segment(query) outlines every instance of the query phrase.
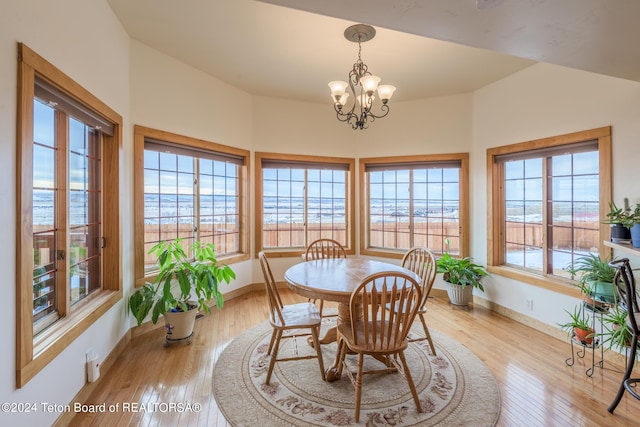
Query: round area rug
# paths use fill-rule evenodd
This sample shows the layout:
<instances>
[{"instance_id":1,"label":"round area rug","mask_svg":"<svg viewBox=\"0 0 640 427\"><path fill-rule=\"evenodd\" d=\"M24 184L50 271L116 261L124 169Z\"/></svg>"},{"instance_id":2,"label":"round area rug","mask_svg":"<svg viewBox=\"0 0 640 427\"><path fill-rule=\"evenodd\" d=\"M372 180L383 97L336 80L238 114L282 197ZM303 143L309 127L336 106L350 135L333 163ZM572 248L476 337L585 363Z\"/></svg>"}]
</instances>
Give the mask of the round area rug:
<instances>
[{"instance_id":1,"label":"round area rug","mask_svg":"<svg viewBox=\"0 0 640 427\"><path fill-rule=\"evenodd\" d=\"M398 372L387 374L368 374L363 377L360 422L356 424L354 410L355 390L345 372L340 380L330 383L322 380L317 360L311 359L297 361L277 362L269 385L264 384L270 357L266 355L272 330L268 322L264 322L244 332L230 343L220 356L213 373L213 389L215 398L221 411L232 426L345 426L360 425L369 427L386 426L495 426L500 412L500 393L494 377L485 365L465 347L437 331L430 330L436 349L437 356L433 356L426 340L411 343L405 353L424 413L418 413L405 378ZM303 338L282 340L279 358L296 352L316 354ZM333 365L337 344L322 345L325 369ZM424 336L421 325L416 321L409 337ZM378 361L365 356L365 369L382 366ZM348 355L347 362L354 372L357 363L355 355ZM323 319L323 329L335 325L335 318Z\"/></svg>"}]
</instances>

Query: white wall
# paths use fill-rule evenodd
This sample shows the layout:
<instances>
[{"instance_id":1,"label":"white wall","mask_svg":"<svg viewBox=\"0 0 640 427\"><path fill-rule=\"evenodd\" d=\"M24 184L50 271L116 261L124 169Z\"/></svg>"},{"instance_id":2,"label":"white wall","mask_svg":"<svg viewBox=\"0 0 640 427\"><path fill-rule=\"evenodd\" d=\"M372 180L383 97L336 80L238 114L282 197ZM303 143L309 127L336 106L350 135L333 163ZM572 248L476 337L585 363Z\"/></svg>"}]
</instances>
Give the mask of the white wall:
<instances>
[{"instance_id":1,"label":"white wall","mask_svg":"<svg viewBox=\"0 0 640 427\"><path fill-rule=\"evenodd\" d=\"M479 263L486 264L487 256L486 234L487 230L486 177L486 152L487 148L612 125L613 165L613 198L621 204L623 198L628 196L633 201L640 197L637 185L638 167L634 164L640 155L640 146L637 142L640 134L640 121L637 114L640 109L640 83L623 80L547 64L537 64L475 92L473 98L473 146L471 151L472 237L472 254ZM577 299L505 278L493 277L487 283L485 297L499 304L552 325L566 321L565 309L572 310ZM526 308L526 299L532 299L534 304L533 312Z\"/></svg>"},{"instance_id":2,"label":"white wall","mask_svg":"<svg viewBox=\"0 0 640 427\"><path fill-rule=\"evenodd\" d=\"M252 99L250 95L163 54L139 42L131 40L131 124L144 126L248 150L252 150L252 132L253 114ZM252 260L233 264L237 278L229 285L224 284L221 288L223 294L252 283ZM125 153L125 157L131 159L134 153L131 149ZM133 198L131 187L125 190L128 198ZM252 189L248 203L253 204ZM132 317L130 325L136 324Z\"/></svg>"},{"instance_id":3,"label":"white wall","mask_svg":"<svg viewBox=\"0 0 640 427\"><path fill-rule=\"evenodd\" d=\"M54 360L21 389L15 390L15 336L16 314L14 306L15 297L16 175L16 122L17 42L23 42L91 92L124 117L129 115L129 39L105 1L68 0L52 2L47 0L3 1L0 6L0 204L0 222L3 226L3 243L0 247L0 269L3 273L3 308L0 312L0 320L5 336L0 353L0 402L21 402L37 404L37 412L25 415L0 412L0 424L16 426L50 425L60 414L43 412L40 403L68 404L85 383L85 352L90 347L99 354L102 360L129 328L123 303L117 304L74 341ZM122 225L124 250L123 259L131 259L132 223L124 221ZM131 263L124 263L123 270L125 289L132 284ZM131 182L130 159L125 159L124 165L123 182ZM120 202L123 213L129 210L131 206L124 191ZM127 132L124 141L125 147L132 142Z\"/></svg>"}]
</instances>

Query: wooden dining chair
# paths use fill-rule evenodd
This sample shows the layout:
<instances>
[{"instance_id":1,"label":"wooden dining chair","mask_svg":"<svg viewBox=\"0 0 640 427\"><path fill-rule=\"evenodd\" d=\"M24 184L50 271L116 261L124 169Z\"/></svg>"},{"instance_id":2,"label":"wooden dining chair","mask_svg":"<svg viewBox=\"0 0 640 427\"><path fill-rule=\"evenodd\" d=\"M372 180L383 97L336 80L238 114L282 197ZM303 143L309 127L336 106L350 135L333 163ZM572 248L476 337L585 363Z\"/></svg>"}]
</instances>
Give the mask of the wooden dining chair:
<instances>
[{"instance_id":1,"label":"wooden dining chair","mask_svg":"<svg viewBox=\"0 0 640 427\"><path fill-rule=\"evenodd\" d=\"M639 305L635 279L628 258L624 258L608 263L617 270L614 280L615 289L619 297L619 303L627 312L627 324L630 328L632 332L632 337L626 370L620 384L618 392L613 401L608 408L608 412L613 413L615 409L621 400L625 390L636 399L640 400L640 394L637 387L640 382L640 378L630 378L636 361L636 356L640 331L640 305Z\"/></svg>"},{"instance_id":2,"label":"wooden dining chair","mask_svg":"<svg viewBox=\"0 0 640 427\"><path fill-rule=\"evenodd\" d=\"M317 358L322 378L324 379L324 367L319 337L321 321L319 310L314 303L307 302L283 305L280 295L265 253L261 251L258 256L264 278L269 307L269 319L273 330L267 354L271 356L265 384L269 385L275 362L281 362ZM307 337L311 335L316 355L299 355L296 345L294 357L278 358L281 340L300 337ZM299 332L307 328L310 332ZM305 339L305 347L308 347Z\"/></svg>"},{"instance_id":3,"label":"wooden dining chair","mask_svg":"<svg viewBox=\"0 0 640 427\"><path fill-rule=\"evenodd\" d=\"M343 246L335 240L327 238L322 238L314 241L308 246L305 252L304 259L307 261L332 258L346 258L346 252ZM336 314L323 316L323 312L324 300L319 300L319 308L321 317L332 317L338 315ZM311 302L316 303L316 299Z\"/></svg>"},{"instance_id":4,"label":"wooden dining chair","mask_svg":"<svg viewBox=\"0 0 640 427\"><path fill-rule=\"evenodd\" d=\"M425 317L427 310L426 304L435 280L437 271L436 260L435 256L432 251L424 247L413 247L404 254L401 265L405 268L417 274L421 279L421 287L422 295L419 307L418 314L424 330L425 337L420 337L408 340L410 342L428 340L432 354L436 356L436 351L427 325Z\"/></svg>"},{"instance_id":5,"label":"wooden dining chair","mask_svg":"<svg viewBox=\"0 0 640 427\"><path fill-rule=\"evenodd\" d=\"M405 273L388 271L372 274L362 280L360 284L352 293L349 306L350 322L338 325L338 377L340 377L345 366L348 376L355 388L355 421L359 422L363 380L364 374L400 372L406 379L418 411L423 412L404 352L408 345L407 335L418 311L421 298L421 286L412 276ZM365 354L385 362L385 368L363 370ZM356 353L358 357L355 377L345 362L347 351ZM387 305L394 306L396 310L386 310ZM383 380L379 385L384 386Z\"/></svg>"}]
</instances>

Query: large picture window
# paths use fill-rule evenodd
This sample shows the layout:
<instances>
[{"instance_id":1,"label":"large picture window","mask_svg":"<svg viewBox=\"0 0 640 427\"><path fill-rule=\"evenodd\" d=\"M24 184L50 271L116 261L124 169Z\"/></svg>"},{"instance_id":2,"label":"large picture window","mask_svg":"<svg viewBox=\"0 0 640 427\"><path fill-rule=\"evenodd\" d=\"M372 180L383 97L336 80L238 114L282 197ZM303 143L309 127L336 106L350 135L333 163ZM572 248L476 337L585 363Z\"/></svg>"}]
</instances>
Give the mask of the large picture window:
<instances>
[{"instance_id":1,"label":"large picture window","mask_svg":"<svg viewBox=\"0 0 640 427\"><path fill-rule=\"evenodd\" d=\"M172 241L180 238L188 251L194 241L215 244L217 257L229 263L246 257L246 179L249 156L248 151L157 130L135 126L136 157L142 158L143 171L136 171L136 192L140 197L136 198L136 221L139 226L136 237L136 280L139 285L154 275L158 262L148 251L160 241Z\"/></svg>"},{"instance_id":2,"label":"large picture window","mask_svg":"<svg viewBox=\"0 0 640 427\"><path fill-rule=\"evenodd\" d=\"M398 256L413 246L425 246L437 253L447 252L453 255L462 255L468 253L468 218L467 213L468 201L468 154L463 154L365 159L360 159L361 183L361 228L361 252L376 255Z\"/></svg>"},{"instance_id":3,"label":"large picture window","mask_svg":"<svg viewBox=\"0 0 640 427\"><path fill-rule=\"evenodd\" d=\"M17 386L21 387L105 312L121 298L119 183L119 172L122 118L99 100L26 46L19 44L18 145L18 177L17 206L22 225L18 229L17 263L18 277L16 283L17 303Z\"/></svg>"},{"instance_id":4,"label":"large picture window","mask_svg":"<svg viewBox=\"0 0 640 427\"><path fill-rule=\"evenodd\" d=\"M300 253L313 241L319 238L331 238L343 245L349 253L354 253L353 245L352 218L353 173L355 162L351 159L343 159L261 153L256 153L256 161L258 166L256 199L257 233L257 247L273 254L280 252L289 254Z\"/></svg>"},{"instance_id":5,"label":"large picture window","mask_svg":"<svg viewBox=\"0 0 640 427\"><path fill-rule=\"evenodd\" d=\"M487 150L492 169L490 187L493 198L491 224L494 246L489 248L490 264L504 267L547 278L571 279L568 268L577 258L590 254L603 254L603 226L600 220L607 208L611 193L610 164L610 128L587 131Z\"/></svg>"}]
</instances>

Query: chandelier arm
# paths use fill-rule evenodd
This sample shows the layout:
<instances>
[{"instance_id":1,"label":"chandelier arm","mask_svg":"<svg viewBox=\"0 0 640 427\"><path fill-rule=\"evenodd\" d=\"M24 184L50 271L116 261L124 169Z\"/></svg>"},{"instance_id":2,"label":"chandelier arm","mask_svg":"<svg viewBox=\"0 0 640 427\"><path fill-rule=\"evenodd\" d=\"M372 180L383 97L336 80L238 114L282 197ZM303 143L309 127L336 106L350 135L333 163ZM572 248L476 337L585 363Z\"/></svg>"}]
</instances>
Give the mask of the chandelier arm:
<instances>
[{"instance_id":1,"label":"chandelier arm","mask_svg":"<svg viewBox=\"0 0 640 427\"><path fill-rule=\"evenodd\" d=\"M381 109L384 113L380 115L377 115L370 111L369 109L369 115L374 118L382 118L386 116L389 112L390 110L388 105L386 104L382 104L380 107L380 111Z\"/></svg>"}]
</instances>

